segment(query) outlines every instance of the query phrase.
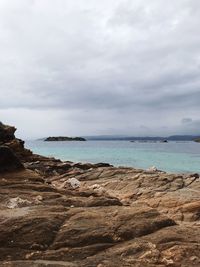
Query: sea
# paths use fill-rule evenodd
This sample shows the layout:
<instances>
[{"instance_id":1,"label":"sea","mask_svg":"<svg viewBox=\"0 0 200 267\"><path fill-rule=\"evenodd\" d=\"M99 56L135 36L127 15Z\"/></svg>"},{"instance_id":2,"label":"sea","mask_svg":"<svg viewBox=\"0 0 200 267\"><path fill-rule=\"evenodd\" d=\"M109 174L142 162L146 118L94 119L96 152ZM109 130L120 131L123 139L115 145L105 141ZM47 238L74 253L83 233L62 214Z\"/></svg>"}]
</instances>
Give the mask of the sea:
<instances>
[{"instance_id":1,"label":"sea","mask_svg":"<svg viewBox=\"0 0 200 267\"><path fill-rule=\"evenodd\" d=\"M64 142L60 141L58 142L32 141L29 140L25 142L25 147L30 149L35 153L46 156L58 158L62 160L77 162L86 162L95 163L104 162L109 163L115 166L125 166L137 168L147 169L150 167L154 166L158 169L172 173L193 173L195 172L200 173L200 143L196 143L191 141L171 141L167 143L153 142L144 142L116 141L69 141Z\"/></svg>"}]
</instances>

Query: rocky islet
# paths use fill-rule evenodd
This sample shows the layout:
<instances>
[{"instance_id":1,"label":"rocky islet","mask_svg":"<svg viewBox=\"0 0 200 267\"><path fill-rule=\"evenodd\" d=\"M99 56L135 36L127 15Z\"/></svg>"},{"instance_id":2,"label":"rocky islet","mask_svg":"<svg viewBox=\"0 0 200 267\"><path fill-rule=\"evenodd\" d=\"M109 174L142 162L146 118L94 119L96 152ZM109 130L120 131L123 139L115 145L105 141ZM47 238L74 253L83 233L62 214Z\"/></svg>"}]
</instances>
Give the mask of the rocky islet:
<instances>
[{"instance_id":1,"label":"rocky islet","mask_svg":"<svg viewBox=\"0 0 200 267\"><path fill-rule=\"evenodd\" d=\"M46 141L50 142L54 141L86 141L86 139L82 137L70 137L60 136L56 136L54 137L48 137L43 140Z\"/></svg>"}]
</instances>

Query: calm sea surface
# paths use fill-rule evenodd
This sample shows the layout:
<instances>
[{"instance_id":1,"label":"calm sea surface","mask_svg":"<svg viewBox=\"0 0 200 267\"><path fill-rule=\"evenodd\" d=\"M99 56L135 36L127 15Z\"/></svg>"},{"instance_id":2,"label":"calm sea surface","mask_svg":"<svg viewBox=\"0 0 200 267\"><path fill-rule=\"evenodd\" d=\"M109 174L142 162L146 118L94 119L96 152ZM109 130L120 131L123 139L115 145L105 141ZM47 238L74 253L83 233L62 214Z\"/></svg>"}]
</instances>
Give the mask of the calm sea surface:
<instances>
[{"instance_id":1,"label":"calm sea surface","mask_svg":"<svg viewBox=\"0 0 200 267\"><path fill-rule=\"evenodd\" d=\"M55 142L33 141L26 141L25 146L30 149L35 153L47 156L51 156L65 160L96 163L99 162L107 162L116 166L128 166L145 169L154 166L162 170L170 172L196 172L200 173L200 143L190 142L180 142L158 143L143 143L124 141L106 141L66 142Z\"/></svg>"}]
</instances>

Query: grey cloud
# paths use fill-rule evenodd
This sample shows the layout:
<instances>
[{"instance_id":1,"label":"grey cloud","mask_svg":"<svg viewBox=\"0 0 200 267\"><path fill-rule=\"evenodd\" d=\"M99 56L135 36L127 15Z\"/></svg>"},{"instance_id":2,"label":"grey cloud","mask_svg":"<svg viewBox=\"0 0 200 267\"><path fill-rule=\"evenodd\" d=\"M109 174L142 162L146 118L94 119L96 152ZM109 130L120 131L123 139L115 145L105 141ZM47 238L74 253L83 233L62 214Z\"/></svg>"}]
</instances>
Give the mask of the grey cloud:
<instances>
[{"instance_id":1,"label":"grey cloud","mask_svg":"<svg viewBox=\"0 0 200 267\"><path fill-rule=\"evenodd\" d=\"M181 122L182 123L181 130L185 132L186 133L196 135L200 135L200 119L184 118L183 118Z\"/></svg>"},{"instance_id":2,"label":"grey cloud","mask_svg":"<svg viewBox=\"0 0 200 267\"><path fill-rule=\"evenodd\" d=\"M134 1L128 0L77 1L67 0L49 1L29 0L3 0L0 4L0 69L0 112L1 120L18 125L29 135L40 136L56 127L58 132L70 131L69 134L82 133L88 135L96 133L144 134L147 127L152 134L173 134L187 131L187 127L194 131L198 131L198 118L200 114L199 104L200 90L200 32L199 27L200 19L200 3L195 0L177 0L172 4L163 0L138 0ZM41 122L40 132L36 132L38 113L44 121L50 113L51 119L44 127ZM192 117L193 121L185 121L179 122L184 118ZM59 123L66 126L59 127Z\"/></svg>"},{"instance_id":3,"label":"grey cloud","mask_svg":"<svg viewBox=\"0 0 200 267\"><path fill-rule=\"evenodd\" d=\"M192 122L193 120L190 118L183 118L181 122L183 124L187 124Z\"/></svg>"}]
</instances>

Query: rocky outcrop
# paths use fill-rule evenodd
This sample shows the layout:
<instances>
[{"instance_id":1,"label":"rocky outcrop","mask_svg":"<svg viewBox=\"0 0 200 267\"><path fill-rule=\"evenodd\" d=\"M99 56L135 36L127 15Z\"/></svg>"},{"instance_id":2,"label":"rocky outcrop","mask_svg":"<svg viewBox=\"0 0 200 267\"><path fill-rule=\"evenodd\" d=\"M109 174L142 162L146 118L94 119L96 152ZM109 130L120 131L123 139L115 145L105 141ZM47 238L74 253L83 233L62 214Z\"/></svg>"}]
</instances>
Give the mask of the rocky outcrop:
<instances>
[{"instance_id":1,"label":"rocky outcrop","mask_svg":"<svg viewBox=\"0 0 200 267\"><path fill-rule=\"evenodd\" d=\"M120 167L118 168L103 163L94 165L68 162L64 162L51 158L35 156L33 161L27 160L25 164L26 169L21 169L0 173L0 266L12 267L41 267L45 266L56 267L114 267L119 266L130 267L134 266L139 267L162 267L166 266L181 267L200 266L200 183L198 174L177 175L165 173L154 168L147 170Z\"/></svg>"},{"instance_id":2,"label":"rocky outcrop","mask_svg":"<svg viewBox=\"0 0 200 267\"><path fill-rule=\"evenodd\" d=\"M27 161L29 157L33 156L32 155L32 152L29 150L24 148L24 141L15 137L15 134L16 128L12 126L5 125L1 123L0 124L0 146L6 146L10 148L20 160L25 161Z\"/></svg>"},{"instance_id":3,"label":"rocky outcrop","mask_svg":"<svg viewBox=\"0 0 200 267\"><path fill-rule=\"evenodd\" d=\"M3 125L5 124L0 123L0 145L10 141L14 139L15 138L14 134L16 130L16 128L11 126Z\"/></svg>"}]
</instances>

